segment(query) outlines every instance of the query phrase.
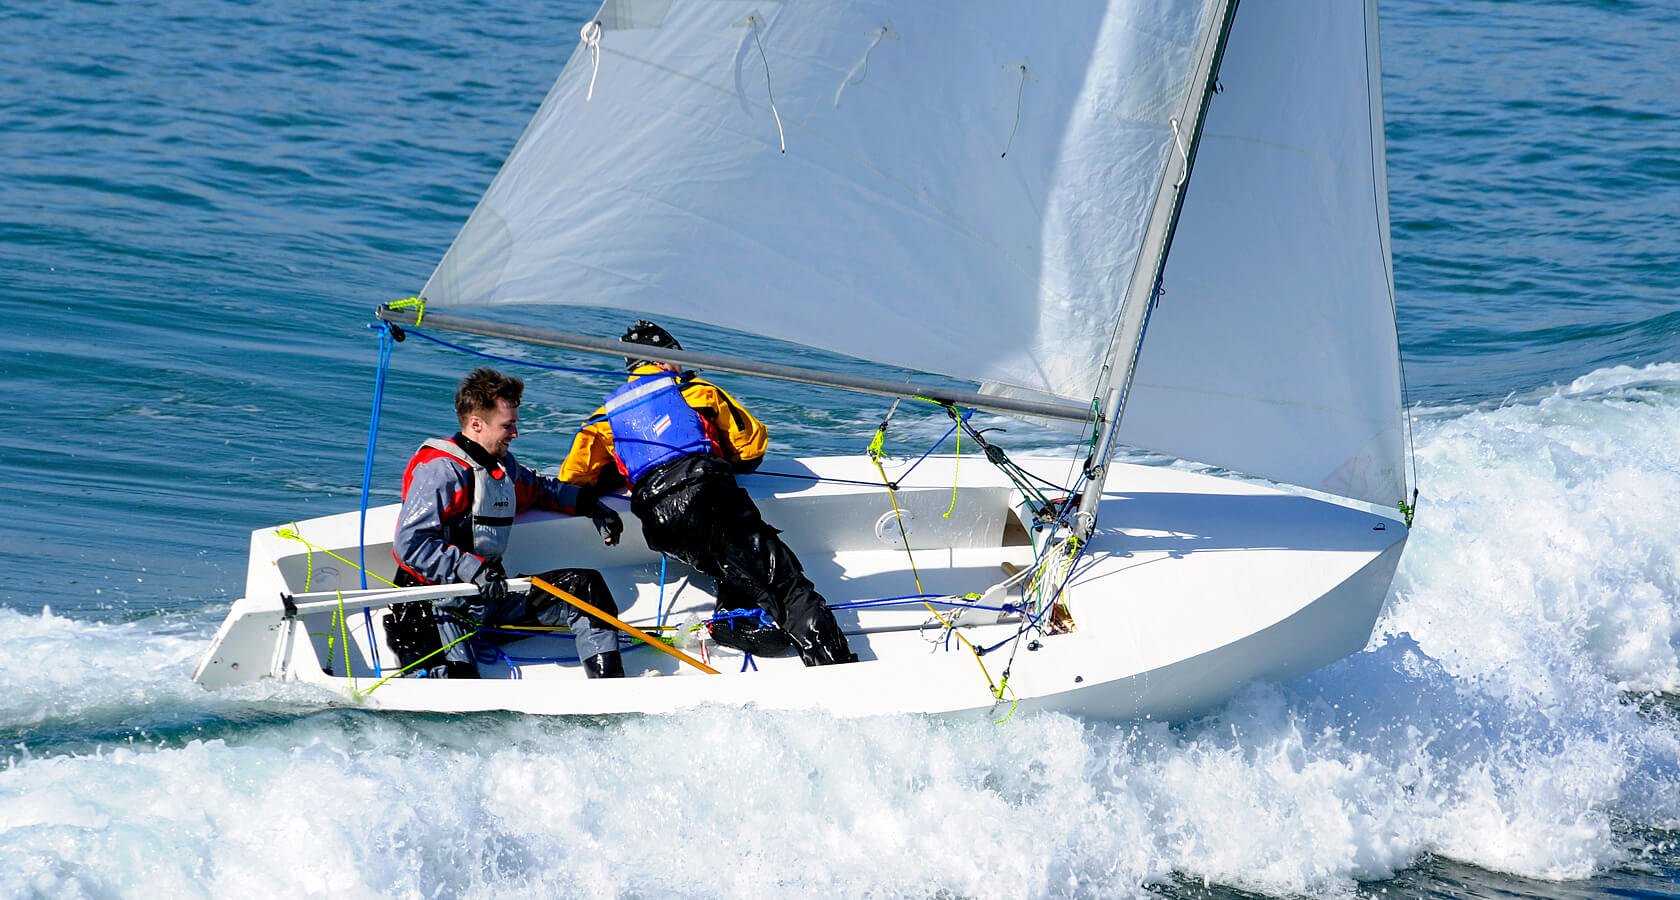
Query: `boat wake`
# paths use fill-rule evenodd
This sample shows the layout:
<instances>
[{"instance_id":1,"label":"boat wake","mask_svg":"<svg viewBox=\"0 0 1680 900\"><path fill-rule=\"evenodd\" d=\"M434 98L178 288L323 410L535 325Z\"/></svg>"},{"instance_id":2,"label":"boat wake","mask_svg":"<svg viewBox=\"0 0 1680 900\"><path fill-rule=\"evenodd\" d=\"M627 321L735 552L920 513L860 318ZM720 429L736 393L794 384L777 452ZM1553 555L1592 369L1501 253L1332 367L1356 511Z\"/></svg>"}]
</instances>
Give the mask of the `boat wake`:
<instances>
[{"instance_id":1,"label":"boat wake","mask_svg":"<svg viewBox=\"0 0 1680 900\"><path fill-rule=\"evenodd\" d=\"M1212 714L1188 723L1093 723L1057 715L1020 715L1000 727L984 720L901 716L856 720L718 707L675 715L566 720L495 713L458 716L379 713L327 704L306 687L268 682L208 693L187 681L215 612L110 624L0 610L0 730L8 763L0 772L0 894L297 893L474 896L502 893L1099 895L1188 894L1203 883L1275 895L1347 896L1361 882L1411 878L1419 866L1543 879L1617 878L1619 869L1674 870L1680 815L1679 547L1670 521L1680 495L1680 365L1605 370L1489 408L1417 410L1417 456L1424 501L1377 636L1365 651L1301 680L1252 686Z\"/></svg>"}]
</instances>

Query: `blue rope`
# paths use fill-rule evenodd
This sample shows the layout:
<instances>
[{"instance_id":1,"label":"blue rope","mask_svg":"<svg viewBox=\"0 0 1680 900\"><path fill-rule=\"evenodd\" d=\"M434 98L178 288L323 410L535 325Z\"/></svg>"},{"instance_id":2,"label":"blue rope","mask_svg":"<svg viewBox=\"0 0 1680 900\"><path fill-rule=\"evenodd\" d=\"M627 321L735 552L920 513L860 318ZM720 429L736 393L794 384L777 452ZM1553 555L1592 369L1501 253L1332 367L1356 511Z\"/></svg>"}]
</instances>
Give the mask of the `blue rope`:
<instances>
[{"instance_id":1,"label":"blue rope","mask_svg":"<svg viewBox=\"0 0 1680 900\"><path fill-rule=\"evenodd\" d=\"M1086 547L1083 543L1071 562L1068 575L1058 587L1051 599L1043 608L1014 635L981 650L981 656L989 653L1019 638L1029 630L1037 626L1044 616L1054 608L1067 584L1074 580L1077 574L1077 566L1085 551Z\"/></svg>"},{"instance_id":2,"label":"blue rope","mask_svg":"<svg viewBox=\"0 0 1680 900\"><path fill-rule=\"evenodd\" d=\"M656 621L656 627L662 628L665 614L665 607L663 601L663 597L666 580L666 565L668 557L662 553L659 581L659 586L658 611Z\"/></svg>"},{"instance_id":3,"label":"blue rope","mask_svg":"<svg viewBox=\"0 0 1680 900\"><path fill-rule=\"evenodd\" d=\"M438 345L481 358L544 370L619 378L625 374L615 370L595 370L538 363L501 356L480 351L435 337L413 328L404 328L405 333L414 335ZM845 479L826 478L800 474L760 471L752 474L812 481L865 486L874 486L874 482ZM954 425L923 454L899 479L907 476L951 436L958 426ZM963 415L964 422L973 414L974 410L969 408ZM383 379L383 362L380 375ZM380 326L387 325L381 321Z\"/></svg>"},{"instance_id":4,"label":"blue rope","mask_svg":"<svg viewBox=\"0 0 1680 900\"><path fill-rule=\"evenodd\" d=\"M765 628L775 628L780 627L769 614L759 607L750 609L737 609L730 612L719 613L705 620L706 624L744 618L755 619L758 625Z\"/></svg>"},{"instance_id":5,"label":"blue rope","mask_svg":"<svg viewBox=\"0 0 1680 900\"><path fill-rule=\"evenodd\" d=\"M752 653L744 653L743 663L740 671L744 673L748 670L749 665L754 672L759 671Z\"/></svg>"},{"instance_id":6,"label":"blue rope","mask_svg":"<svg viewBox=\"0 0 1680 900\"><path fill-rule=\"evenodd\" d=\"M849 602L829 605L831 610L863 609L931 602L941 603L947 606L1007 613L1020 612L1020 607L1010 604L999 606L989 606L966 602L948 595L928 594L903 595L902 596Z\"/></svg>"},{"instance_id":7,"label":"blue rope","mask_svg":"<svg viewBox=\"0 0 1680 900\"><path fill-rule=\"evenodd\" d=\"M757 470L749 474L836 484L844 484L868 487L879 487L879 483L870 481L836 478L828 478L812 475ZM897 477L901 482L947 440L952 436L958 426L954 424L945 434L930 446L926 452L902 474ZM974 409L970 409L962 416L965 420L974 413Z\"/></svg>"},{"instance_id":8,"label":"blue rope","mask_svg":"<svg viewBox=\"0 0 1680 900\"><path fill-rule=\"evenodd\" d=\"M473 640L469 642L477 660L482 663L489 664L499 661L508 663L514 679L521 677L516 665L531 664L581 662L581 656L516 656L508 653L497 644ZM522 631L515 627L497 626L485 626L480 630L506 634L574 638L571 634L555 632L540 632ZM647 645L637 643L627 648L620 647L622 652L627 652Z\"/></svg>"},{"instance_id":9,"label":"blue rope","mask_svg":"<svg viewBox=\"0 0 1680 900\"><path fill-rule=\"evenodd\" d=\"M405 333L415 335L439 345L471 355L502 362L545 370L590 375L609 376L617 378L624 377L625 372L614 370L598 370L569 367L538 363L490 354L440 339L411 328L404 328Z\"/></svg>"},{"instance_id":10,"label":"blue rope","mask_svg":"<svg viewBox=\"0 0 1680 900\"><path fill-rule=\"evenodd\" d=\"M897 477L899 481L906 479L918 466L940 446L951 437L952 433L960 426L955 422L941 438L937 441L913 464L903 473ZM971 408L961 416L965 422L975 411Z\"/></svg>"},{"instance_id":11,"label":"blue rope","mask_svg":"<svg viewBox=\"0 0 1680 900\"><path fill-rule=\"evenodd\" d=\"M509 666L511 680L516 680L522 677L512 658L495 644L476 641L469 641L476 662L483 664L493 664L499 661L505 662Z\"/></svg>"},{"instance_id":12,"label":"blue rope","mask_svg":"<svg viewBox=\"0 0 1680 900\"><path fill-rule=\"evenodd\" d=\"M979 651L982 656L1019 638L1032 628L1037 627L1042 618L1054 608L1068 584L1079 574L1078 565L1090 542L1081 542L1080 548L1069 563L1068 574L1058 586L1050 601L1014 635ZM1073 506L1070 501L1057 521L1057 525L1064 521ZM1086 480L1083 474L1075 484L1075 490L1070 492L1070 496L1077 493L1077 489Z\"/></svg>"},{"instance_id":13,"label":"blue rope","mask_svg":"<svg viewBox=\"0 0 1680 900\"><path fill-rule=\"evenodd\" d=\"M364 619L369 647L372 654L375 671L374 676L377 678L381 676L382 670L378 649L378 644L375 638L372 622L370 607L363 607Z\"/></svg>"},{"instance_id":14,"label":"blue rope","mask_svg":"<svg viewBox=\"0 0 1680 900\"><path fill-rule=\"evenodd\" d=\"M364 591L368 588L366 571L365 548L365 528L375 454L378 425L382 408L382 400L391 352L394 342L389 324L382 321L368 327L380 330L380 348L362 481L358 543L361 587Z\"/></svg>"},{"instance_id":15,"label":"blue rope","mask_svg":"<svg viewBox=\"0 0 1680 900\"><path fill-rule=\"evenodd\" d=\"M365 458L361 492L358 547L361 589L368 588L365 553L365 531L377 437L378 425L382 411L382 399L392 350L394 343L390 326L381 320L377 326L380 333L380 348ZM364 621L369 646L372 652L376 678L382 676L382 667L378 652L378 644L374 634L370 607L363 607Z\"/></svg>"}]
</instances>

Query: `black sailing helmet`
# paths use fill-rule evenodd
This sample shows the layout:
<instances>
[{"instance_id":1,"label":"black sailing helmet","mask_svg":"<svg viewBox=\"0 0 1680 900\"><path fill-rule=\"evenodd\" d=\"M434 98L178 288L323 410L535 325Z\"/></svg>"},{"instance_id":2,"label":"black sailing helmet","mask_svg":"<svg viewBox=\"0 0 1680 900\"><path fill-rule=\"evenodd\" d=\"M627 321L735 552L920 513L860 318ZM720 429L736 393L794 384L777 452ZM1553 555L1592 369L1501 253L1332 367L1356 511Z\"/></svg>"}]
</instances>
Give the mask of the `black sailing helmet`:
<instances>
[{"instance_id":1,"label":"black sailing helmet","mask_svg":"<svg viewBox=\"0 0 1680 900\"><path fill-rule=\"evenodd\" d=\"M651 321L639 320L621 336L621 341L629 343L663 349L682 350L681 345L669 332ZM633 370L638 366L652 361L633 356L626 356L626 370Z\"/></svg>"}]
</instances>

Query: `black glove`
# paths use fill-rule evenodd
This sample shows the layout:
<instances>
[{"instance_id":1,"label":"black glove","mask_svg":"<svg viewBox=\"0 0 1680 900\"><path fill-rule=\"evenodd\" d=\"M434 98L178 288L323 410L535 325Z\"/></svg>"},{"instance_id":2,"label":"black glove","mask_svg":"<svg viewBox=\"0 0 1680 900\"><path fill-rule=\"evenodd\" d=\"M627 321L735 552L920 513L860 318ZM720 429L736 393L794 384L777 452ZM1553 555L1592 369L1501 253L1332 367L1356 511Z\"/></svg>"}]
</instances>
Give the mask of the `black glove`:
<instances>
[{"instance_id":1,"label":"black glove","mask_svg":"<svg viewBox=\"0 0 1680 900\"><path fill-rule=\"evenodd\" d=\"M505 599L508 593L506 574L499 559L486 559L471 581L479 587L479 596L487 601L499 602Z\"/></svg>"},{"instance_id":2,"label":"black glove","mask_svg":"<svg viewBox=\"0 0 1680 900\"><path fill-rule=\"evenodd\" d=\"M579 515L587 515L603 538L604 543L608 546L617 545L624 529L621 517L613 510L600 500L600 495L596 488L585 487L578 490L577 509Z\"/></svg>"},{"instance_id":3,"label":"black glove","mask_svg":"<svg viewBox=\"0 0 1680 900\"><path fill-rule=\"evenodd\" d=\"M595 508L590 516L594 525L603 538L604 542L607 546L614 546L618 544L624 529L623 521L616 511L597 501Z\"/></svg>"}]
</instances>

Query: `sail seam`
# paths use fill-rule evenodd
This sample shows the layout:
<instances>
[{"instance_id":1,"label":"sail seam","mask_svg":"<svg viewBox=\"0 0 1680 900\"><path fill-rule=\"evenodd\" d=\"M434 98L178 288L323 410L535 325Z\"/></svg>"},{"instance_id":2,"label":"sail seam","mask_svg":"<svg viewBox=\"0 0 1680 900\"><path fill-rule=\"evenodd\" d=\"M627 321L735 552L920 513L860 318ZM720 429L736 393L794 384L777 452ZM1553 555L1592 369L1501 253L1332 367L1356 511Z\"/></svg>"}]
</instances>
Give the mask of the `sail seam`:
<instances>
[{"instance_id":1,"label":"sail seam","mask_svg":"<svg viewBox=\"0 0 1680 900\"><path fill-rule=\"evenodd\" d=\"M1345 411L1317 404L1312 404L1228 391L1220 391L1203 388L1194 388L1144 381L1133 383L1137 386L1147 387L1153 391L1210 397L1219 397L1240 400L1260 401L1276 407L1310 411L1324 414L1343 421L1360 422L1372 425L1383 425L1385 420L1350 414Z\"/></svg>"}]
</instances>

